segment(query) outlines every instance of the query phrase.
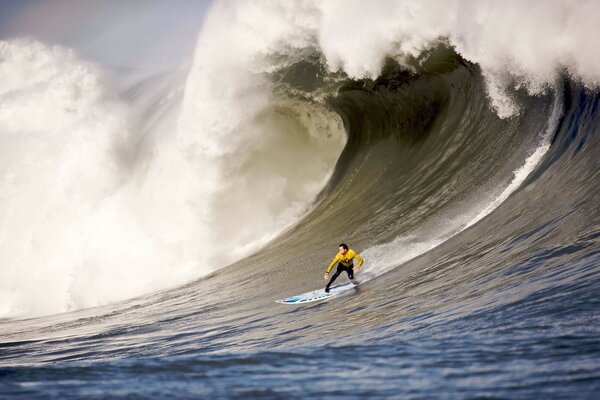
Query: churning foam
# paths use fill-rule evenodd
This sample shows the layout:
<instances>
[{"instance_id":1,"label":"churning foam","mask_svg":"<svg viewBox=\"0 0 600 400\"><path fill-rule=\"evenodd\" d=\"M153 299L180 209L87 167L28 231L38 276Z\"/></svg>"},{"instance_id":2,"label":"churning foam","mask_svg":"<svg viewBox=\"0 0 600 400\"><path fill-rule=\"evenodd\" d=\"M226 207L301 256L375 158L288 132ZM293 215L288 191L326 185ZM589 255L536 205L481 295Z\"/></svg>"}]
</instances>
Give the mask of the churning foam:
<instances>
[{"instance_id":1,"label":"churning foam","mask_svg":"<svg viewBox=\"0 0 600 400\"><path fill-rule=\"evenodd\" d=\"M331 70L344 70L352 78L376 77L380 73L385 57L392 56L402 63L408 56L417 56L441 42L449 43L462 57L481 66L488 87L488 94L500 117L514 116L518 109L506 92L513 86L523 87L535 95L551 89L560 74L566 71L574 79L591 88L597 88L600 83L600 44L597 39L600 28L600 3L596 1L549 0L544 2L516 0L499 2L491 0L474 1L460 0L397 0L370 2L359 0L314 0L298 2L229 1L218 5L219 18L231 21L231 27L239 33L236 38L241 47L254 49L250 58L254 59L273 52L285 53L309 45L319 47ZM238 52L240 46L233 47Z\"/></svg>"},{"instance_id":2,"label":"churning foam","mask_svg":"<svg viewBox=\"0 0 600 400\"><path fill-rule=\"evenodd\" d=\"M30 41L0 42L0 128L2 135L2 155L0 163L0 316L48 314L107 303L143 293L161 286L185 282L193 276L183 255L198 234L184 224L174 226L186 213L171 209L168 196L152 197L159 187L163 190L178 179L157 173L141 176L123 164L122 155L130 140L128 108L105 86L103 73L95 66L79 60L71 51Z\"/></svg>"},{"instance_id":3,"label":"churning foam","mask_svg":"<svg viewBox=\"0 0 600 400\"><path fill-rule=\"evenodd\" d=\"M565 0L533 1L511 0L499 2L491 0L476 1L454 0L402 0L365 3L359 0L335 0L314 3L319 15L316 30L321 48L331 68L344 70L352 77L373 77L379 75L386 54L394 56L401 62L407 56L417 56L442 40L448 43L463 57L481 67L488 86L488 94L500 117L509 117L519 110L506 93L511 86L525 87L531 94L539 94L552 87L560 74L566 71L573 79L582 81L589 88L597 88L600 82L600 42L596 39L600 33L600 2L594 1L573 2Z\"/></svg>"},{"instance_id":4,"label":"churning foam","mask_svg":"<svg viewBox=\"0 0 600 400\"><path fill-rule=\"evenodd\" d=\"M276 101L254 75L243 75L240 67L219 83L213 78L224 73L213 69L205 76L202 61L190 78L189 89L197 82L209 83L210 89L188 90L178 128L152 134L151 146L138 146L140 139L149 132L133 132L131 127L141 125L132 118L147 114L122 101L99 67L79 60L71 51L30 41L0 42L0 126L2 144L0 168L0 316L33 316L67 311L110 303L167 287L186 283L253 252L303 214L326 182L346 141L340 117L322 107L288 99Z\"/></svg>"}]
</instances>

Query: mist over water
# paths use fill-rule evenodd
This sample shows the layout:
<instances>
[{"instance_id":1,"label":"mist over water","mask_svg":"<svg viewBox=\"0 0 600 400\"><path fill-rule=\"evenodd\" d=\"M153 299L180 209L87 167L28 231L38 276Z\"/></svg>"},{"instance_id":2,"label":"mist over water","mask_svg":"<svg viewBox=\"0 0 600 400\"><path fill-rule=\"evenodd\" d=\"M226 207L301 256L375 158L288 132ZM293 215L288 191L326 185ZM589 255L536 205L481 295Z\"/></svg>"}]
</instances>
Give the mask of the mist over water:
<instances>
[{"instance_id":1,"label":"mist over water","mask_svg":"<svg viewBox=\"0 0 600 400\"><path fill-rule=\"evenodd\" d=\"M191 107L188 100L183 102L183 116L178 120L184 82L178 71L149 79L144 71L111 71L79 59L73 51L27 39L2 42L4 132L10 157L4 160L5 255L3 316L28 316L61 312L109 303L189 281L236 260L263 245L303 212L325 183L345 140L340 119L327 110L289 100L276 103L266 89L250 88L250 101L237 96L236 82L230 82L232 95L221 99L221 93L193 93L192 103L206 106L199 112L185 110ZM113 75L129 73L113 82Z\"/></svg>"},{"instance_id":2,"label":"mist over water","mask_svg":"<svg viewBox=\"0 0 600 400\"><path fill-rule=\"evenodd\" d=\"M60 33L39 26L32 35L20 35L29 20L47 7L31 5L14 24L14 36L0 29L0 319L0 392L12 396L140 396L294 397L360 396L416 398L538 398L593 397L598 391L599 216L596 189L598 185L600 49L596 39L600 15L598 2L386 1L371 3L341 0L292 2L226 1L212 3L205 16L198 15L198 35L168 52L158 38L154 49L118 57L136 38L107 49L118 29L106 18L105 38L69 39L85 19L74 21ZM356 290L321 303L291 308L276 304L275 300L321 287L323 271L341 242L346 242L366 258ZM159 4L145 11L139 30L156 29L153 38L179 31L160 24ZM99 15L129 15L127 9L108 4ZM160 54L180 54L160 65L150 63Z\"/></svg>"}]
</instances>

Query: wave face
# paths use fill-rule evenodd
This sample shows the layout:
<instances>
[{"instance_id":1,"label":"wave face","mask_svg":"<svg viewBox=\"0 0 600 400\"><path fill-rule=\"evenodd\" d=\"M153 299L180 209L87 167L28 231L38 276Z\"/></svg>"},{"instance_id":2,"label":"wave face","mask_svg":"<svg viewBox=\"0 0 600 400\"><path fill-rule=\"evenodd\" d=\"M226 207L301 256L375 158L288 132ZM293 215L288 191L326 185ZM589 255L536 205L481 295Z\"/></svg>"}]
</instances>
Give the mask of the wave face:
<instances>
[{"instance_id":1,"label":"wave face","mask_svg":"<svg viewBox=\"0 0 600 400\"><path fill-rule=\"evenodd\" d=\"M72 112L52 112L56 128L31 118L1 118L10 155L30 154L35 162L3 160L21 175L5 174L2 203L5 221L16 232L2 240L3 254L22 254L27 262L53 267L33 270L41 282L57 275L59 284L41 290L16 268L1 270L12 288L1 292L4 316L30 316L101 305L68 313L0 320L0 388L9 396L81 397L95 392L107 397L163 395L278 398L352 396L419 398L496 396L500 398L540 398L591 397L598 392L600 256L600 214L597 188L600 183L600 95L595 91L600 71L591 61L600 54L596 44L587 45L596 4L583 2L577 8L564 2L506 4L422 1L376 3L322 2L267 3L246 1L215 3L200 36L194 62L187 77L165 75L127 83L109 94L94 68L55 48L52 57L80 66L66 78L39 76L40 86L9 88L4 80L1 113L21 105L22 96L56 104L55 80L86 88L84 97L60 97L60 104L74 104ZM366 262L358 277L362 284L352 293L302 307L281 306L273 300L320 287L322 272L342 241L362 253ZM27 203L58 182L65 185L44 205ZM32 246L50 234L38 227L49 227L55 241L33 253L13 244ZM77 175L69 166L70 150L87 154ZM40 46L33 54L52 54L45 45L20 44L1 47L22 54L24 46ZM82 126L83 139L65 137L63 126ZM63 257L67 245L67 262L44 263L49 254ZM39 309L40 298L56 295L57 300ZM121 160L108 171L93 167ZM531 23L545 17L548 26Z\"/></svg>"}]
</instances>

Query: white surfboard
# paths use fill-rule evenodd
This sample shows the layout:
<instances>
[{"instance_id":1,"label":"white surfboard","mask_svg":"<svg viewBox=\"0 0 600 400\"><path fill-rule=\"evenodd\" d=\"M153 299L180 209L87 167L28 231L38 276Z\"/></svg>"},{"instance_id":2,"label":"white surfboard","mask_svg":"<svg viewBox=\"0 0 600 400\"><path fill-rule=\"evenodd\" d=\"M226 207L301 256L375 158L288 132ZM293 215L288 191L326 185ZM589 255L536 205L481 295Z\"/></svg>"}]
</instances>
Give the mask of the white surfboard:
<instances>
[{"instance_id":1,"label":"white surfboard","mask_svg":"<svg viewBox=\"0 0 600 400\"><path fill-rule=\"evenodd\" d=\"M359 285L351 282L348 282L341 285L337 285L330 288L330 292L326 293L324 289L320 289L305 293L297 295L281 300L277 300L276 303L287 304L300 304L322 300L323 300L341 293L349 290Z\"/></svg>"}]
</instances>

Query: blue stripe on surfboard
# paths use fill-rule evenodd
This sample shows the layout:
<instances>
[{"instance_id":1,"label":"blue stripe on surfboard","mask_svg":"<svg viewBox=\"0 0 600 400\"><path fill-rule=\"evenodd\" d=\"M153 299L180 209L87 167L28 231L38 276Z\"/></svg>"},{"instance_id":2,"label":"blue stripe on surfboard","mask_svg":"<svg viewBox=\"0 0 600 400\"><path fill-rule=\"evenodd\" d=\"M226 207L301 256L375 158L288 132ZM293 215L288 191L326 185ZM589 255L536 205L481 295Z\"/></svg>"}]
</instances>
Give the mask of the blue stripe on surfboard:
<instances>
[{"instance_id":1,"label":"blue stripe on surfboard","mask_svg":"<svg viewBox=\"0 0 600 400\"><path fill-rule=\"evenodd\" d=\"M311 302L325 299L346 291L356 286L356 285L351 282L346 283L341 285L335 286L331 288L329 293L325 293L324 289L321 289L297 295L281 300L275 301L283 304L295 304Z\"/></svg>"}]
</instances>

